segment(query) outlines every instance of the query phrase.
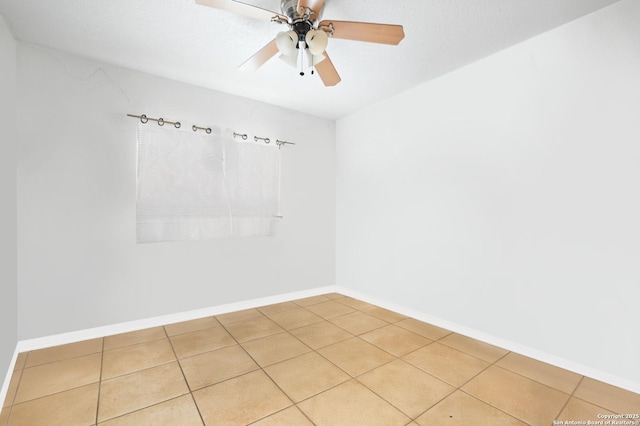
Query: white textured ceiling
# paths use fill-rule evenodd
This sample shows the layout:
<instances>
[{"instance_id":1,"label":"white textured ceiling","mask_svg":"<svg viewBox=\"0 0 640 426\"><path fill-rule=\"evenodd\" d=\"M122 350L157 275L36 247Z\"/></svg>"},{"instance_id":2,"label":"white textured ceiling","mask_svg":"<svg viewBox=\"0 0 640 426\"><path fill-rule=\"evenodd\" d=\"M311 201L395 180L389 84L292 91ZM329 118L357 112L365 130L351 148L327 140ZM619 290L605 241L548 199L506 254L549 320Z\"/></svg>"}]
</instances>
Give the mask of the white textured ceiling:
<instances>
[{"instance_id":1,"label":"white textured ceiling","mask_svg":"<svg viewBox=\"0 0 640 426\"><path fill-rule=\"evenodd\" d=\"M398 47L335 39L330 40L328 51L343 81L335 87L324 87L317 75L300 77L297 71L274 57L255 73L247 74L236 70L240 64L286 28L282 25L259 21L198 5L192 0L0 0L0 12L9 22L18 40L63 50L102 61L209 88L242 96L332 119L344 116L363 106L402 91L618 1L609 0L327 0L322 18L397 24L403 25L406 36ZM279 0L248 0L245 2L279 12Z\"/></svg>"}]
</instances>

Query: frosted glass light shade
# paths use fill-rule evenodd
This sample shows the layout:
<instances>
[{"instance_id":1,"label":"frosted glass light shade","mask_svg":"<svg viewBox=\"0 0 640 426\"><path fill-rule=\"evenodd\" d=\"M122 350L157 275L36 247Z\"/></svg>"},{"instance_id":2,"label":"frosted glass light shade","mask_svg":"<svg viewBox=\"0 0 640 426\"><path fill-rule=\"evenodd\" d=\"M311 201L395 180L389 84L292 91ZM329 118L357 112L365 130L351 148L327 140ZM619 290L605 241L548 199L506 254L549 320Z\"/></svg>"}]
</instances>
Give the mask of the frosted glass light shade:
<instances>
[{"instance_id":1,"label":"frosted glass light shade","mask_svg":"<svg viewBox=\"0 0 640 426\"><path fill-rule=\"evenodd\" d=\"M313 30L313 29L306 33L305 40L309 48L309 51L314 55L320 55L325 51L328 44L328 35L324 31L320 30Z\"/></svg>"},{"instance_id":2,"label":"frosted glass light shade","mask_svg":"<svg viewBox=\"0 0 640 426\"><path fill-rule=\"evenodd\" d=\"M287 32L281 32L277 34L276 39L276 44L278 49L283 55L287 56L296 55L297 45L298 41L298 37L295 31L289 31Z\"/></svg>"},{"instance_id":3,"label":"frosted glass light shade","mask_svg":"<svg viewBox=\"0 0 640 426\"><path fill-rule=\"evenodd\" d=\"M298 64L298 56L295 51L293 55L287 55L281 54L279 57L280 61L281 60L290 66L296 68Z\"/></svg>"}]
</instances>

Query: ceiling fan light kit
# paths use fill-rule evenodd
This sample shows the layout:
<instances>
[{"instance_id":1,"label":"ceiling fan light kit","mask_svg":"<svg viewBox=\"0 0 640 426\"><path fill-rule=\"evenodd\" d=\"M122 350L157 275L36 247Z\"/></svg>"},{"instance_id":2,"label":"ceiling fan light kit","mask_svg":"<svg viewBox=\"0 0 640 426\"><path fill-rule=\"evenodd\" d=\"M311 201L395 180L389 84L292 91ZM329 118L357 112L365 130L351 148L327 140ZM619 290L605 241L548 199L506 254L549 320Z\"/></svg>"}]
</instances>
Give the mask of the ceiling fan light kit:
<instances>
[{"instance_id":1,"label":"ceiling fan light kit","mask_svg":"<svg viewBox=\"0 0 640 426\"><path fill-rule=\"evenodd\" d=\"M276 39L276 44L280 53L287 56L294 55L298 46L298 35L293 31L289 31L287 32L281 32L277 34Z\"/></svg>"},{"instance_id":2,"label":"ceiling fan light kit","mask_svg":"<svg viewBox=\"0 0 640 426\"><path fill-rule=\"evenodd\" d=\"M198 4L243 15L251 18L265 20L289 26L289 30L278 33L274 39L240 66L242 71L255 71L279 52L281 60L293 67L300 66L300 75L304 75L303 69L305 60L308 67L316 69L325 86L336 86L341 80L326 51L330 37L335 38L393 45L397 45L404 37L403 27L399 25L344 21L320 20L324 8L325 0L281 0L281 14L233 0L194 0Z\"/></svg>"},{"instance_id":3,"label":"ceiling fan light kit","mask_svg":"<svg viewBox=\"0 0 640 426\"><path fill-rule=\"evenodd\" d=\"M323 30L315 30L313 29L306 33L305 40L308 47L309 52L313 55L321 55L325 51L328 44L328 37L327 33Z\"/></svg>"}]
</instances>

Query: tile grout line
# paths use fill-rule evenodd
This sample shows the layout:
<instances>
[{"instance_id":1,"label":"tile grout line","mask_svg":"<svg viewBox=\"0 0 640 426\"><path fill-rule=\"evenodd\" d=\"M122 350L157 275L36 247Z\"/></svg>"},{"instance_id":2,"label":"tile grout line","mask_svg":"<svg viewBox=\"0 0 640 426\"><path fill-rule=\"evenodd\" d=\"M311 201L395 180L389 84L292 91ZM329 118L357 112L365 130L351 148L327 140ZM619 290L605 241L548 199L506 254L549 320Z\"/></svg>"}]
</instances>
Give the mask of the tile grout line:
<instances>
[{"instance_id":1,"label":"tile grout line","mask_svg":"<svg viewBox=\"0 0 640 426\"><path fill-rule=\"evenodd\" d=\"M301 412L304 417L314 426L316 426L316 424L308 418L304 412L294 403L293 405L286 407L268 415L254 421L252 421L245 426L249 426L254 425L257 423L270 417L278 414L289 409L294 408Z\"/></svg>"},{"instance_id":2,"label":"tile grout line","mask_svg":"<svg viewBox=\"0 0 640 426\"><path fill-rule=\"evenodd\" d=\"M501 360L507 356L507 355L512 352L508 352L501 356L491 363L489 363L486 367L482 369L476 374L471 377L459 386L458 385L458 389L462 390L462 387L469 383L472 380L487 370L491 367L495 365ZM485 362L489 362L487 361L485 360ZM451 348L454 349L456 348ZM496 408L498 407L493 407Z\"/></svg>"},{"instance_id":3,"label":"tile grout line","mask_svg":"<svg viewBox=\"0 0 640 426\"><path fill-rule=\"evenodd\" d=\"M102 376L104 365L104 356L105 340L106 339L102 338L102 349L101 354L100 373L98 383L98 391L96 407L95 424L96 425L98 425L99 416L100 402L100 396L102 381Z\"/></svg>"},{"instance_id":4,"label":"tile grout line","mask_svg":"<svg viewBox=\"0 0 640 426\"><path fill-rule=\"evenodd\" d=\"M316 424L298 405L299 402L294 402L294 405L299 412L313 425L315 426ZM315 350L292 334L290 329L285 331L292 337L304 345L312 351L310 352L306 352L309 353L315 353L319 355L316 350ZM298 355L298 356L307 355L305 354L300 354L302 355ZM271 380L275 382L270 376L269 376ZM265 370L265 374L267 374L268 376L268 374ZM274 364L271 365L275 365L275 362Z\"/></svg>"},{"instance_id":5,"label":"tile grout line","mask_svg":"<svg viewBox=\"0 0 640 426\"><path fill-rule=\"evenodd\" d=\"M94 382L88 383L73 387L66 389L37 397L32 399L26 400L16 404L12 405L13 406L18 405L22 405L47 398L51 396L58 395L62 394L63 393L75 390L80 389L80 388L99 383L100 382L96 381ZM8 407L3 407L6 408Z\"/></svg>"},{"instance_id":6,"label":"tile grout line","mask_svg":"<svg viewBox=\"0 0 640 426\"><path fill-rule=\"evenodd\" d=\"M355 333L340 325L333 322L333 321L328 320L326 321L330 323L353 335L355 337L359 337L364 334L381 329L391 324L383 320L380 320L385 322L385 324L379 327L374 328L361 333ZM338 318L342 316L350 315L351 314L345 314L331 319L333 319ZM358 311L356 312L360 312L362 311Z\"/></svg>"},{"instance_id":7,"label":"tile grout line","mask_svg":"<svg viewBox=\"0 0 640 426\"><path fill-rule=\"evenodd\" d=\"M165 366L174 362L177 362L177 360L173 360L171 361L163 362L150 366L142 368L141 369L128 372L115 376L103 379L102 381L110 381L133 375L150 370L158 367ZM68 389L68 390L72 390L81 387L86 386L92 383L87 384ZM50 395L58 394L66 391L62 391L56 392ZM43 398L41 397L37 397L33 400ZM97 383L99 382L92 382ZM49 395L44 395L47 396Z\"/></svg>"},{"instance_id":8,"label":"tile grout line","mask_svg":"<svg viewBox=\"0 0 640 426\"><path fill-rule=\"evenodd\" d=\"M11 417L13 409L13 403L9 406L0 408L0 414L4 409L8 409L8 414L7 419L5 425L1 425L4 426L8 426L11 419ZM17 389L16 392L17 394ZM14 399L15 401L15 396Z\"/></svg>"},{"instance_id":9,"label":"tile grout line","mask_svg":"<svg viewBox=\"0 0 640 426\"><path fill-rule=\"evenodd\" d=\"M459 388L452 384L436 376L429 372L425 371L409 362L403 359L404 356L436 343L436 340L432 340L416 333L412 333L430 340L430 342L420 347L401 356L396 356L392 354L396 359L390 361L361 374L354 378L361 384L386 402L411 419L410 423L414 421L419 417L450 396ZM431 377L454 388L455 389L433 404L426 410L413 418L397 407L390 401L360 381L358 378L376 369L385 366L397 360L399 360L421 371ZM385 350L369 342L367 342L380 349L384 351ZM442 336L439 340L447 336ZM366 342L363 338L362 340ZM453 333L449 333L448 335Z\"/></svg>"},{"instance_id":10,"label":"tile grout line","mask_svg":"<svg viewBox=\"0 0 640 426\"><path fill-rule=\"evenodd\" d=\"M418 416L414 418L395 405L395 404L371 388L358 379L362 376L398 360L400 359L398 358L390 361L361 374L352 379L355 380L361 385L395 409L410 419L408 424L414 421ZM448 397L451 394L447 394Z\"/></svg>"},{"instance_id":11,"label":"tile grout line","mask_svg":"<svg viewBox=\"0 0 640 426\"><path fill-rule=\"evenodd\" d=\"M534 426L536 425L532 425L526 421L519 418L514 415L507 412L497 407L496 407L481 399L476 396L469 393L462 389L458 389L459 391L472 398L486 405L491 407L504 414L524 424L530 426Z\"/></svg>"},{"instance_id":12,"label":"tile grout line","mask_svg":"<svg viewBox=\"0 0 640 426\"><path fill-rule=\"evenodd\" d=\"M375 369L388 364L399 358L394 355L389 354L395 358L376 367L371 370L362 373L357 376L353 376L325 356L316 349L312 348L299 339L290 332L293 330L299 329L304 327L324 322L325 323L331 324L343 330L352 336L348 340L352 338L359 338L360 340L388 353L381 348L379 348L354 334L350 331L341 327L337 324L335 324L328 319L321 316L309 310L306 306L313 306L327 301L318 302L320 303L304 306L298 305L308 312L309 312L321 318L321 321L290 329L285 329L285 332L309 348L313 352L324 359L332 365L337 368L348 376L348 379L332 386L322 391L294 403L294 405L306 418L310 420L312 424L315 424L298 405L305 401L307 401L346 383L353 380L373 393L384 401L390 404L394 408L409 418L411 418L384 398L379 395L362 383L357 378ZM278 362L270 365L275 365L279 363L285 362L310 353L309 352L284 360ZM351 314L355 312L361 312L361 310L349 307L355 311L331 317L334 318ZM265 374L284 392L270 376L265 370ZM378 329L376 328L360 334L367 333ZM323 347L327 347L340 342L336 342ZM390 324L386 324L379 328L385 327ZM265 369L261 366L260 366L263 370ZM381 321L388 322L383 320Z\"/></svg>"},{"instance_id":13,"label":"tile grout line","mask_svg":"<svg viewBox=\"0 0 640 426\"><path fill-rule=\"evenodd\" d=\"M156 338L149 340L133 343L124 345L109 349L104 349L104 352L111 352L124 349L126 348L130 348L133 346L151 343L160 340L167 338L166 336L164 337ZM159 326L163 328L165 326ZM108 336L106 337L110 337L112 336Z\"/></svg>"},{"instance_id":14,"label":"tile grout line","mask_svg":"<svg viewBox=\"0 0 640 426\"><path fill-rule=\"evenodd\" d=\"M225 330L232 338L236 343L253 362L258 366L259 370L253 370L253 371L236 376L223 381L227 381L244 375L249 374L255 371L260 371L283 393L288 399L293 404L276 412L280 412L293 406L297 406L296 402L278 385L257 361L235 337L229 331L222 322L221 325ZM254 423L275 414L274 412L264 417L256 420L251 423ZM269 317L260 311L262 315L279 326L281 326ZM219 382L209 386L216 385L223 382ZM262 337L268 337L274 334ZM258 340L258 339L249 340L249 341ZM287 332L287 330L283 328L284 331ZM279 334L281 333L274 333Z\"/></svg>"},{"instance_id":15,"label":"tile grout line","mask_svg":"<svg viewBox=\"0 0 640 426\"><path fill-rule=\"evenodd\" d=\"M355 334L339 325L334 323L329 319L323 318L323 321L333 325L343 330L352 335L348 340L352 338L357 338L366 343L392 356L394 358L356 376L353 376L332 361L316 350L313 350L333 365L347 374L350 378L319 393L311 396L299 402L302 402L318 396L352 380L356 382L388 404L402 414L409 418L409 424L419 417L419 415L414 418L406 413L386 398L379 394L362 382L359 378L375 370L398 360L405 362L401 357L391 353L384 349L362 338L361 336L397 323L409 317L407 317L394 322L390 322L384 319L368 314L361 309L342 304L355 310L353 312L337 315L331 319L337 318L351 314L355 312L359 312L386 323L379 327L371 329L359 334ZM432 341L414 350L425 347L435 342L435 341L412 331L399 327L417 336L425 338ZM429 373L424 372L437 380L443 381ZM375 308L375 305L367 306L369 310ZM455 390L443 397L444 399L451 395ZM441 399L429 408L431 408L441 401ZM340 301L336 300L337 304ZM333 344L324 346L327 347Z\"/></svg>"},{"instance_id":16,"label":"tile grout line","mask_svg":"<svg viewBox=\"0 0 640 426\"><path fill-rule=\"evenodd\" d=\"M30 351L26 352L26 353L24 362L21 369L19 369L20 373L20 378L14 394L12 398L11 403L8 407L0 407L0 414L4 408L9 408L9 413L7 418L6 425L8 426L11 419L11 417L17 396L23 377L24 372L29 355ZM15 367L12 373L12 378L16 371Z\"/></svg>"},{"instance_id":17,"label":"tile grout line","mask_svg":"<svg viewBox=\"0 0 640 426\"><path fill-rule=\"evenodd\" d=\"M397 321L393 322L368 314L361 309L349 306L352 310L354 308L354 312L338 315L330 319L333 319L352 314L352 313L359 312L386 323L379 327L371 329L359 334L355 334L339 325L334 323L329 319L323 318L323 320L340 328L353 336L352 338L357 338L366 343L392 356L392 359L377 366L371 369L361 373L356 376L353 376L329 359L316 350L317 353L328 361L351 377L350 379L330 388L331 389L349 381L350 380L354 380L365 388L410 419L409 423L415 420L415 419L397 407L391 402L361 381L359 378L372 371L399 360L415 367L410 363L409 363L401 358L409 353L414 352L435 342L435 341L412 331L399 326L395 326L408 332L432 341L416 349L401 356L396 355L379 346L364 339L361 336L386 327L391 326L409 317L406 317ZM439 378L432 375L431 373L424 372L435 379L446 383ZM365 307L369 310L375 308L375 305ZM316 396L329 390L327 389L314 396ZM446 398L452 394L447 394ZM340 303L337 299L336 303ZM348 306L348 305L343 304L344 306ZM330 345L324 347L332 346ZM313 398L310 397L306 399Z\"/></svg>"},{"instance_id":18,"label":"tile grout line","mask_svg":"<svg viewBox=\"0 0 640 426\"><path fill-rule=\"evenodd\" d=\"M584 380L586 376L581 376L581 377L577 384L563 405L560 409L558 413L555 417L556 421L557 420L564 410L575 393L575 392Z\"/></svg>"},{"instance_id":19,"label":"tile grout line","mask_svg":"<svg viewBox=\"0 0 640 426\"><path fill-rule=\"evenodd\" d=\"M570 394L552 386L521 374L519 372L513 371L508 368L504 367L500 365L495 365L495 367L499 368L527 380L529 380L552 390L562 393L571 397L575 391L575 389ZM581 383L585 376L581 376L581 378L578 385ZM508 352L511 353L513 352ZM576 387L577 390L577 385Z\"/></svg>"},{"instance_id":20,"label":"tile grout line","mask_svg":"<svg viewBox=\"0 0 640 426\"><path fill-rule=\"evenodd\" d=\"M188 390L188 394L190 395L193 402L195 406L199 416L202 422L202 424L206 426L203 416L193 394L191 387L187 379L183 369L172 342L169 336L165 326L162 326L164 332L174 355L177 363L182 375ZM181 395L175 398L183 396ZM159 403L167 402L163 401Z\"/></svg>"},{"instance_id":21,"label":"tile grout line","mask_svg":"<svg viewBox=\"0 0 640 426\"><path fill-rule=\"evenodd\" d=\"M460 391L468 395L497 410L508 415L513 418L526 424L530 424L525 421L525 420L518 418L511 414L495 406L487 401L485 401L465 391L465 390L461 388L467 384L475 378L486 371L491 367L497 364L501 360L507 356L512 351L508 351L507 353L498 358L476 374L471 377L457 388Z\"/></svg>"},{"instance_id":22,"label":"tile grout line","mask_svg":"<svg viewBox=\"0 0 640 426\"><path fill-rule=\"evenodd\" d=\"M458 386L453 385L447 382L445 382L455 387L455 391L446 396L448 397L456 391L460 391L470 396L473 396L464 391L462 387L481 374L500 360L508 355L509 351L507 353L497 359L493 362L488 364L485 368L482 369L472 376L467 380ZM509 414L492 405L485 401L480 400L479 398L475 398L487 405L504 413ZM472 356L472 355L458 349L447 346L452 349L467 355ZM423 413L420 415L424 414L436 405L445 399L446 397L439 401ZM447 336L442 336L441 338L433 342L435 343ZM489 362L488 361L480 359L481 358L473 357L475 358L485 362ZM450 333L446 335L448 336L454 333ZM518 419L519 421L523 420ZM510 415L511 417L515 417Z\"/></svg>"},{"instance_id":23,"label":"tile grout line","mask_svg":"<svg viewBox=\"0 0 640 426\"><path fill-rule=\"evenodd\" d=\"M47 398L52 396L57 395L74 390L96 383L100 386L101 378L96 382L88 383L55 392L49 394L38 396L38 397L23 401L17 404L15 402L22 381L25 368L13 371L12 376L17 371L21 371L22 373L17 386L11 405L3 408L10 408L9 413L9 417L7 421L7 425L9 425L10 419L15 405L20 405L29 403ZM83 355L76 357L69 358L37 365L38 366L28 367L29 368L33 368L51 364L55 362L64 361L97 354L98 352L94 352L92 353ZM27 352L27 358L24 363L25 367L30 351ZM102 364L101 367L102 370Z\"/></svg>"},{"instance_id":24,"label":"tile grout line","mask_svg":"<svg viewBox=\"0 0 640 426\"><path fill-rule=\"evenodd\" d=\"M307 306L313 306L327 301L323 301L315 304L304 306L298 304L294 302L294 303L314 315L318 316L322 320L317 322L290 329L285 329L286 332L292 337L310 349L312 351L306 353L313 353L327 360L329 363L345 373L350 378L331 387L309 397L297 402L294 402L294 405L298 410L311 424L315 426L316 424L299 406L300 403L315 397L347 382L353 379L350 374L343 370L325 357L315 349L308 345L292 333L290 331L317 324L324 322L332 324L340 328L340 327L332 323L325 318L307 309ZM275 382L265 370L265 374L275 383ZM329 299L329 301L333 301L333 299ZM307 354L302 354L297 357L304 355ZM350 334L353 333L346 331ZM283 362L288 360L283 360ZM278 364L275 363L271 365ZM297 358L293 357L292 359Z\"/></svg>"},{"instance_id":25,"label":"tile grout line","mask_svg":"<svg viewBox=\"0 0 640 426\"><path fill-rule=\"evenodd\" d=\"M359 380L360 377L374 370L382 367L400 359L401 358L367 341L360 336L368 333L394 324L385 320L369 315L369 316L387 323L379 328L375 328L359 334L355 334L339 325L334 323L328 319L322 317L323 322L330 323L352 335L351 338L344 340L349 340L353 338L357 338L366 343L392 356L392 359L367 371L363 372L356 376L352 376L351 374L329 359L317 350L312 350L331 364L346 374L350 378L314 395L313 395L298 402L303 402L318 396L348 382L353 380L380 398L392 407L410 419L408 425L414 419L378 393ZM351 307L354 311L349 313L338 315L330 319L332 319L358 312L364 313L362 310ZM342 342L342 341L323 346L326 347Z\"/></svg>"},{"instance_id":26,"label":"tile grout line","mask_svg":"<svg viewBox=\"0 0 640 426\"><path fill-rule=\"evenodd\" d=\"M53 364L59 362L71 360L88 356L97 354L102 352L102 350L86 353L81 355L73 356L52 361L43 362L43 363L27 367L26 366L26 360L25 362L25 366L22 370L29 370ZM72 343L70 344L82 343L86 341L80 341ZM89 339L92 340L102 339L103 338ZM49 348L43 348L46 349L51 349ZM55 348L55 346L50 348Z\"/></svg>"},{"instance_id":27,"label":"tile grout line","mask_svg":"<svg viewBox=\"0 0 640 426\"><path fill-rule=\"evenodd\" d=\"M93 424L90 426L98 426L106 422L110 422L116 419L120 419L130 415L136 413L140 412L152 407L155 407L167 402L176 400L187 395L188 394L182 394L184 395L179 395L166 400L157 402L144 407L134 409L134 410L115 416L105 420L99 424Z\"/></svg>"},{"instance_id":28,"label":"tile grout line","mask_svg":"<svg viewBox=\"0 0 640 426\"><path fill-rule=\"evenodd\" d=\"M220 384L251 373L260 370L270 379L278 389L282 391L285 396L290 399L292 405L270 414L260 419L255 420L252 424L269 417L277 413L293 407L295 407L314 425L316 424L308 417L304 411L299 408L299 403L303 402L319 395L351 380L356 379L329 360L326 360L345 373L350 378L316 394L312 395L297 402L293 401L289 395L277 384L265 370L265 368L284 362L289 361L298 357L314 352L318 355L324 358L324 356L290 333L290 330L283 329L285 331L259 338L250 340L245 343L280 334L287 333L304 345L308 347L310 351L293 357L270 364L264 367L262 366L248 353L247 354L257 365L258 369L232 377L204 387L199 390ZM236 340L237 344L246 352L247 352L243 345ZM297 328L307 327L305 325ZM234 340L236 339L229 333Z\"/></svg>"},{"instance_id":29,"label":"tile grout line","mask_svg":"<svg viewBox=\"0 0 640 426\"><path fill-rule=\"evenodd\" d=\"M521 355L511 351L508 351L507 353L497 359L468 380L459 387L463 386L489 368L493 366L504 370L508 372L521 377L527 380L529 380L553 390L569 395L571 397L585 376L581 376L580 380L574 389L570 394L552 386L535 379L527 376L511 369L497 364L500 361L505 358L510 354L513 353L517 355ZM461 350L447 345L449 348L470 356L485 362L490 362L483 359L476 357L473 355ZM526 358L533 359L528 357Z\"/></svg>"},{"instance_id":30,"label":"tile grout line","mask_svg":"<svg viewBox=\"0 0 640 426\"><path fill-rule=\"evenodd\" d=\"M107 381L138 373L144 371L148 370L165 365L170 364L177 361L178 359L171 345L171 341L167 337L163 337L165 338L156 339L149 341L141 342L105 351L110 353L123 350L129 350L136 346L142 346L152 344L159 342L163 340L167 340L167 342L170 346L174 355L175 359L163 360L156 360L155 363L139 368L130 371L126 370L122 372L117 372L113 375L108 377L101 376L101 380Z\"/></svg>"},{"instance_id":31,"label":"tile grout line","mask_svg":"<svg viewBox=\"0 0 640 426\"><path fill-rule=\"evenodd\" d=\"M339 325L334 323L328 319L322 318L323 321L333 325L339 328L353 336L341 341L330 344L318 349L322 349L351 339L356 338L381 350L390 355L395 357L395 355L391 354L363 339L360 336L369 332L377 330L386 326L379 327L360 334L356 334L344 328ZM350 377L350 379L355 379L359 376L366 373L362 373L357 376L353 376L348 372L336 364L317 350L312 349L320 356L342 371ZM359 309L353 308L356 311L336 316L331 319L337 318L343 316L349 315L355 312L361 312ZM393 361L389 361L382 364L385 365Z\"/></svg>"},{"instance_id":32,"label":"tile grout line","mask_svg":"<svg viewBox=\"0 0 640 426\"><path fill-rule=\"evenodd\" d=\"M616 410L612 410L603 406L598 403L597 403L572 395L572 398L597 407L603 410L609 411L613 413L616 413ZM582 377L584 378L588 378L590 377L584 376Z\"/></svg>"},{"instance_id":33,"label":"tile grout line","mask_svg":"<svg viewBox=\"0 0 640 426\"><path fill-rule=\"evenodd\" d=\"M488 365L459 386L457 386L444 380L417 366L412 364L408 361L404 361L414 367L436 379L453 387L454 391L448 394L419 415L414 419L414 420L423 415L446 399L453 395L456 391L460 391L466 393L462 390L462 386L463 386L470 382L473 378L477 376L488 368L493 364ZM423 348L431 345L438 342L448 336L455 333L451 332L439 338L424 346ZM472 355L458 349L446 346L461 353L467 355L471 356L481 361L488 362L482 359L472 356ZM497 408L483 401L482 402L494 408ZM494 363L503 358L501 356L498 360L494 361ZM412 351L411 353L416 351Z\"/></svg>"},{"instance_id":34,"label":"tile grout line","mask_svg":"<svg viewBox=\"0 0 640 426\"><path fill-rule=\"evenodd\" d=\"M447 394L439 400L433 404L424 411L420 413L414 418L412 418L412 422L416 422L417 424L417 419L422 416L428 412L436 406L448 398L452 395L457 391L460 389L456 388L453 388L455 389L451 392Z\"/></svg>"},{"instance_id":35,"label":"tile grout line","mask_svg":"<svg viewBox=\"0 0 640 426\"><path fill-rule=\"evenodd\" d=\"M557 391L569 396L569 397L558 414L559 416L586 376L581 375L581 379L570 394L543 382L526 376L503 366L498 365L496 364L511 353L518 355L521 355L511 351L508 352L483 369L460 386L458 389L468 395L512 417L517 418L512 415L486 402L463 390L462 387L491 367L495 365L495 366L527 380L534 382L549 389ZM489 362L474 355L454 347L450 346L445 343L440 343L452 349L480 360L487 362ZM434 343L438 342L448 336L456 333L452 332L434 341ZM606 408L590 402L589 403L604 409L609 410ZM522 422L526 423L523 419L517 419ZM529 359L534 359L529 357L525 357ZM569 370L561 369L567 371Z\"/></svg>"},{"instance_id":36,"label":"tile grout line","mask_svg":"<svg viewBox=\"0 0 640 426\"><path fill-rule=\"evenodd\" d=\"M434 343L438 343L451 349L462 353L477 359L484 362L490 363L492 365L500 360L510 353L510 351L508 351L504 354L500 356L494 361L489 361L487 360L465 351L457 348L446 343L440 341L452 335L458 335L463 337L467 337L458 333L452 332L434 341ZM493 345L489 345L495 347L506 351L507 350ZM476 339L469 338L475 340L481 343L485 343L486 342L481 342Z\"/></svg>"},{"instance_id":37,"label":"tile grout line","mask_svg":"<svg viewBox=\"0 0 640 426\"><path fill-rule=\"evenodd\" d=\"M462 387L494 365L509 354L512 352L507 352L492 363L490 363L484 368L457 387L447 382L444 382L454 387L456 389L444 397L415 418L414 420L425 414L437 405L452 395L457 391L459 391L479 401L484 404L497 410L521 422L530 426L527 422L514 416L491 404L463 390ZM472 355L460 350L450 347L450 348L467 355L472 356ZM455 333L450 333L433 342L433 344L445 337ZM474 357L475 358L485 362L489 362L480 358ZM439 380L444 381L441 379L432 375L434 377ZM425 370L419 369L423 372ZM431 374L426 372L424 373Z\"/></svg>"},{"instance_id":38,"label":"tile grout line","mask_svg":"<svg viewBox=\"0 0 640 426\"><path fill-rule=\"evenodd\" d=\"M25 361L22 369L16 370L13 371L12 376L17 371L21 371L21 375L13 397L12 402L10 406L3 408L10 408L9 412L9 416L7 420L7 425L9 425L11 415L13 411L13 407L16 405L15 402L23 378L24 370L27 369L26 364L28 360L29 355L32 351L27 351ZM35 398L23 401L17 405L28 403L46 398L51 396L60 394L69 391L77 389L91 384L93 383L89 383L49 394L40 396ZM51 364L56 361L37 365L29 368L34 368L43 365ZM93 353L84 355L78 357L68 358L73 359L98 353L97 351ZM65 359L59 361L65 361ZM98 382L99 385L100 378Z\"/></svg>"},{"instance_id":39,"label":"tile grout line","mask_svg":"<svg viewBox=\"0 0 640 426\"><path fill-rule=\"evenodd\" d=\"M508 351L507 353L497 359L492 363L473 376L459 387L458 390L482 402L487 405L512 417L526 424L530 424L523 419L521 419L495 406L487 401L485 401L474 395L469 393L461 388L462 387L481 374L493 366L501 369L527 380L531 381L547 388L568 395L560 390L546 384L542 383L523 375L513 371L496 364L501 360L508 356L513 351ZM569 394L569 397L565 403L566 404L571 397Z\"/></svg>"}]
</instances>

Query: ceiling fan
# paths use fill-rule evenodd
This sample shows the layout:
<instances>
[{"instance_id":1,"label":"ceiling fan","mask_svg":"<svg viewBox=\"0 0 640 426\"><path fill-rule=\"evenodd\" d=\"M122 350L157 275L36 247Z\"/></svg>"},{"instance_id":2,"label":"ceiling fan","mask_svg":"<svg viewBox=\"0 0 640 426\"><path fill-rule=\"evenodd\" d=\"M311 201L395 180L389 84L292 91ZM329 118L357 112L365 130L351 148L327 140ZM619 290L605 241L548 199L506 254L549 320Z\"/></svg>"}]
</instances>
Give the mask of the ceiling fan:
<instances>
[{"instance_id":1,"label":"ceiling fan","mask_svg":"<svg viewBox=\"0 0 640 426\"><path fill-rule=\"evenodd\" d=\"M288 25L289 31L281 32L270 42L240 66L242 71L255 71L280 51L280 58L289 65L301 68L300 75L304 75L304 64L316 70L325 86L334 86L342 81L326 51L329 37L393 45L397 45L404 37L403 26L397 25L329 20L319 20L326 0L281 0L281 14L234 0L195 0L197 4L236 13L252 18Z\"/></svg>"}]
</instances>

